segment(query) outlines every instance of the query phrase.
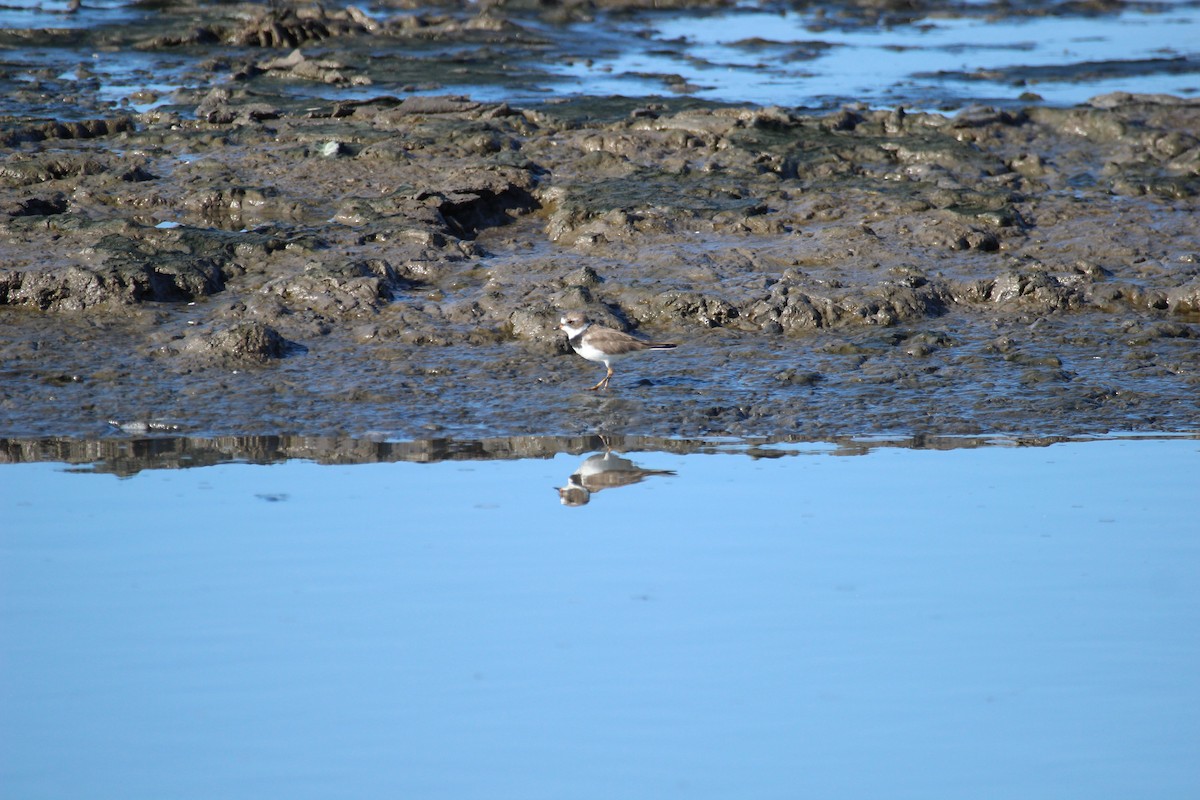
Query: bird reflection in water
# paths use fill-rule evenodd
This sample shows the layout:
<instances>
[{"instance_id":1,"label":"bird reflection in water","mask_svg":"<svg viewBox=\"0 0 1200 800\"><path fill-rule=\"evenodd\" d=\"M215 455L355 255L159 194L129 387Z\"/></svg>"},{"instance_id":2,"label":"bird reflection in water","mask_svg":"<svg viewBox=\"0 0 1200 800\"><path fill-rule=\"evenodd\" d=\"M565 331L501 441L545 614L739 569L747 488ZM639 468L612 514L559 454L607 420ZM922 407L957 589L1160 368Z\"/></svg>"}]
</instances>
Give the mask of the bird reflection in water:
<instances>
[{"instance_id":1,"label":"bird reflection in water","mask_svg":"<svg viewBox=\"0 0 1200 800\"><path fill-rule=\"evenodd\" d=\"M558 489L561 503L567 506L581 506L588 503L593 493L606 489L626 486L638 483L650 476L671 476L677 474L670 470L643 469L630 460L607 449L602 453L590 456L581 463L574 473L569 476L567 485Z\"/></svg>"}]
</instances>

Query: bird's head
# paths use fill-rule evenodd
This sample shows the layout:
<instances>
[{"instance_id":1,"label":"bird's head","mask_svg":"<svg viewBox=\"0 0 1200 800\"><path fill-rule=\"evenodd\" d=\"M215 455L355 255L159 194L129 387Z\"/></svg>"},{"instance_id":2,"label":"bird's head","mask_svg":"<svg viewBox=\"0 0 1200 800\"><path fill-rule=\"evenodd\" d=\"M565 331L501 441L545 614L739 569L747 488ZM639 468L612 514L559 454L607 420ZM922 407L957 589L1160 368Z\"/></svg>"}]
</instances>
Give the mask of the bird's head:
<instances>
[{"instance_id":1,"label":"bird's head","mask_svg":"<svg viewBox=\"0 0 1200 800\"><path fill-rule=\"evenodd\" d=\"M559 327L570 336L575 336L583 330L588 327L589 323L585 315L580 312L567 312L561 317Z\"/></svg>"}]
</instances>

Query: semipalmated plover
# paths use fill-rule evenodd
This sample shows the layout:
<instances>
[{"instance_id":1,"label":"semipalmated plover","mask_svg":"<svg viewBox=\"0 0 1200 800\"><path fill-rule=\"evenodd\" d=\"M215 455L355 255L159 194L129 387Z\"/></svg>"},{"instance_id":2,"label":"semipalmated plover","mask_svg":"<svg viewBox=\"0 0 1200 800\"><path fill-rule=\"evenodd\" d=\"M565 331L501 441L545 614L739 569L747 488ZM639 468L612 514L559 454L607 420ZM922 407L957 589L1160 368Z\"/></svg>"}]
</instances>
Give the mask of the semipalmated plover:
<instances>
[{"instance_id":1,"label":"semipalmated plover","mask_svg":"<svg viewBox=\"0 0 1200 800\"><path fill-rule=\"evenodd\" d=\"M646 341L620 331L590 323L581 312L569 312L561 317L559 328L567 334L570 346L579 355L588 360L604 364L607 371L605 377L589 390L605 389L613 375L612 363L629 355L648 350L666 350L676 348L678 344Z\"/></svg>"},{"instance_id":2,"label":"semipalmated plover","mask_svg":"<svg viewBox=\"0 0 1200 800\"><path fill-rule=\"evenodd\" d=\"M592 455L585 460L568 479L568 485L558 489L561 503L567 506L580 506L589 502L591 494L605 489L622 487L637 483L650 476L673 476L675 472L668 470L654 470L640 468L630 460L607 451L605 453Z\"/></svg>"}]
</instances>

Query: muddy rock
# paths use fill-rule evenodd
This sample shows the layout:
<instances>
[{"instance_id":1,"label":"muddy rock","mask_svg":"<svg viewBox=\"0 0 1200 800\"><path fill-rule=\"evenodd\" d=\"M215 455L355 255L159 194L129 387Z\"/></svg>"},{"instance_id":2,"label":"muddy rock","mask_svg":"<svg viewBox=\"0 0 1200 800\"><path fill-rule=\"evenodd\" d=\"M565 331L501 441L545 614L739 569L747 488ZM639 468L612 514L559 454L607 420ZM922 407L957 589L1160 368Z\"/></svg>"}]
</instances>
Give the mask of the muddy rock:
<instances>
[{"instance_id":1,"label":"muddy rock","mask_svg":"<svg viewBox=\"0 0 1200 800\"><path fill-rule=\"evenodd\" d=\"M370 78L360 74L354 74L346 64L333 59L322 59L310 58L303 54L300 49L295 49L287 56L267 60L256 64L257 69L286 78L315 81L327 84L359 86L366 86L371 84Z\"/></svg>"},{"instance_id":2,"label":"muddy rock","mask_svg":"<svg viewBox=\"0 0 1200 800\"><path fill-rule=\"evenodd\" d=\"M277 278L264 285L260 291L279 297L283 301L284 313L303 311L329 316L361 316L376 313L390 297L386 282L379 277L360 275L332 274L318 264L312 264L303 275Z\"/></svg>"},{"instance_id":3,"label":"muddy rock","mask_svg":"<svg viewBox=\"0 0 1200 800\"><path fill-rule=\"evenodd\" d=\"M126 115L109 119L105 118L62 122L34 123L24 126L0 129L0 143L7 147L14 147L23 143L58 139L63 140L86 139L111 136L115 134L135 130L134 120Z\"/></svg>"},{"instance_id":4,"label":"muddy rock","mask_svg":"<svg viewBox=\"0 0 1200 800\"><path fill-rule=\"evenodd\" d=\"M1200 277L1184 285L1172 288L1166 293L1166 304L1169 309L1177 314L1194 316L1200 313Z\"/></svg>"},{"instance_id":5,"label":"muddy rock","mask_svg":"<svg viewBox=\"0 0 1200 800\"><path fill-rule=\"evenodd\" d=\"M32 306L40 309L77 311L99 306L125 305L150 301L181 301L215 293L222 288L220 265L208 258L194 259L169 255L159 255L150 260L118 259L101 267L73 266L58 270L40 271L0 271L0 303Z\"/></svg>"},{"instance_id":6,"label":"muddy rock","mask_svg":"<svg viewBox=\"0 0 1200 800\"><path fill-rule=\"evenodd\" d=\"M177 347L166 348L171 352L189 357L199 363L214 364L222 367L260 365L284 357L292 346L273 328L258 322L244 322L228 327L205 332L197 332L185 337Z\"/></svg>"}]
</instances>

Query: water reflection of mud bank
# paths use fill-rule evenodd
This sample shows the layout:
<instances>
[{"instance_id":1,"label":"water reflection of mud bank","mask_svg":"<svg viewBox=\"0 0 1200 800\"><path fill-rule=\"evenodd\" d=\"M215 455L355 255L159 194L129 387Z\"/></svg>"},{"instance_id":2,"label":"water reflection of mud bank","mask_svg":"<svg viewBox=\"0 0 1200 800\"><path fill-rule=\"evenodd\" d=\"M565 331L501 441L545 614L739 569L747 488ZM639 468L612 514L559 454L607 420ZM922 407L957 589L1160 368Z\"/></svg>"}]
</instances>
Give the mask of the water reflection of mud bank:
<instances>
[{"instance_id":1,"label":"water reflection of mud bank","mask_svg":"<svg viewBox=\"0 0 1200 800\"><path fill-rule=\"evenodd\" d=\"M1200 436L1060 437L849 437L817 442L781 439L748 442L725 439L679 439L605 434L586 436L521 436L474 440L433 439L399 442L385 442L366 439L300 436L257 436L113 438L87 440L67 438L0 439L0 464L58 463L85 468L89 472L131 476L145 470L184 469L230 463L269 464L297 460L329 465L343 465L406 462L435 463L450 461L497 461L552 458L558 455L665 453L680 455L713 454L739 454L754 459L772 459L803 455L858 456L882 449L951 450L990 447L1044 447L1063 442L1110 441L1124 439L1196 438Z\"/></svg>"}]
</instances>

